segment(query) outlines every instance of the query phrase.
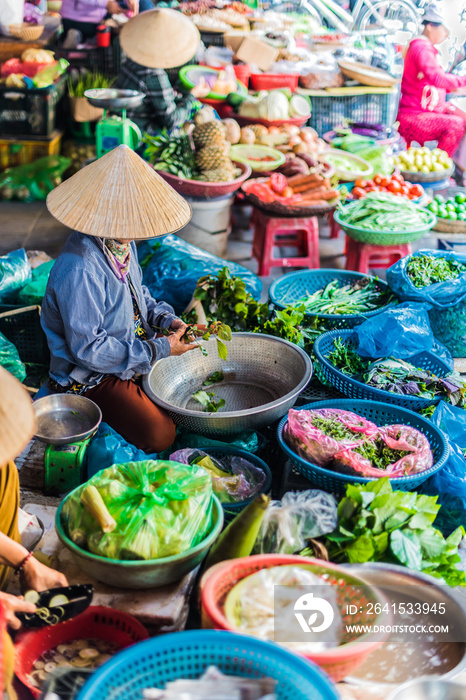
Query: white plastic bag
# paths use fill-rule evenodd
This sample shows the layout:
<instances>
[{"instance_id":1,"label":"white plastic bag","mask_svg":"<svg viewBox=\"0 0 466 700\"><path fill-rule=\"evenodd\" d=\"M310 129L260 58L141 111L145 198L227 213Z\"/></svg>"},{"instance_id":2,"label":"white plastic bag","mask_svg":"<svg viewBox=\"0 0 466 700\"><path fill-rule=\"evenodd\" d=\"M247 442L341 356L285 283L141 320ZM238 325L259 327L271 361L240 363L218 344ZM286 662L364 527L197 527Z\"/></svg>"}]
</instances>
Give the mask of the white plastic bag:
<instances>
[{"instance_id":1,"label":"white plastic bag","mask_svg":"<svg viewBox=\"0 0 466 700\"><path fill-rule=\"evenodd\" d=\"M0 30L2 34L9 36L10 34L8 25L21 23L23 22L24 6L24 0L1 0L0 5Z\"/></svg>"}]
</instances>

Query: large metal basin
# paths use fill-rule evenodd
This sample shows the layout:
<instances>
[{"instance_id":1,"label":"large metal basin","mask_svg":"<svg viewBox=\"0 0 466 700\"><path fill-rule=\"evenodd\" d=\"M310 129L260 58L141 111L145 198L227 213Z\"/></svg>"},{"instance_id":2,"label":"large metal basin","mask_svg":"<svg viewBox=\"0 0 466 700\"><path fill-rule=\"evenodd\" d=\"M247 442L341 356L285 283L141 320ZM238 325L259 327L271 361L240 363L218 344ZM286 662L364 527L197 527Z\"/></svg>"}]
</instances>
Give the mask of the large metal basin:
<instances>
[{"instance_id":1,"label":"large metal basin","mask_svg":"<svg viewBox=\"0 0 466 700\"><path fill-rule=\"evenodd\" d=\"M246 430L251 431L272 423L284 416L310 381L313 365L305 352L290 342L268 335L252 333L234 333L232 341L227 343L228 355L226 361L219 359L215 337L202 343L209 355L204 356L196 349L177 357L171 357L157 361L143 382L144 390L154 403L168 411L177 424L191 431L208 436L213 436L238 433ZM207 377L219 370L223 372L225 380L209 387L208 391L215 391L215 399L224 398L225 406L217 413L206 413L200 404L192 399L192 394L201 388Z\"/></svg>"},{"instance_id":2,"label":"large metal basin","mask_svg":"<svg viewBox=\"0 0 466 700\"><path fill-rule=\"evenodd\" d=\"M36 437L43 442L56 445L70 444L84 440L94 433L102 419L101 410L95 403L86 397L70 394L53 394L37 400L33 404L37 422L37 428Z\"/></svg>"}]
</instances>

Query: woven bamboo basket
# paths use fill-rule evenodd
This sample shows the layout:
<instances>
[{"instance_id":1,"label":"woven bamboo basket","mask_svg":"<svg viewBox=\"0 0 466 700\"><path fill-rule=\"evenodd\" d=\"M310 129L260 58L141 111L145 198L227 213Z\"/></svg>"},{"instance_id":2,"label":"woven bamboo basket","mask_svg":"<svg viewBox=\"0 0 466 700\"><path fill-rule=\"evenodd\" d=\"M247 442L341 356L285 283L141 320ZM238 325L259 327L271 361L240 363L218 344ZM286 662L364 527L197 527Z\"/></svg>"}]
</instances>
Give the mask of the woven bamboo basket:
<instances>
[{"instance_id":1,"label":"woven bamboo basket","mask_svg":"<svg viewBox=\"0 0 466 700\"><path fill-rule=\"evenodd\" d=\"M24 41L34 41L40 38L44 30L44 25L36 25L25 23L19 23L17 24L11 24L8 28L12 36L13 36Z\"/></svg>"}]
</instances>

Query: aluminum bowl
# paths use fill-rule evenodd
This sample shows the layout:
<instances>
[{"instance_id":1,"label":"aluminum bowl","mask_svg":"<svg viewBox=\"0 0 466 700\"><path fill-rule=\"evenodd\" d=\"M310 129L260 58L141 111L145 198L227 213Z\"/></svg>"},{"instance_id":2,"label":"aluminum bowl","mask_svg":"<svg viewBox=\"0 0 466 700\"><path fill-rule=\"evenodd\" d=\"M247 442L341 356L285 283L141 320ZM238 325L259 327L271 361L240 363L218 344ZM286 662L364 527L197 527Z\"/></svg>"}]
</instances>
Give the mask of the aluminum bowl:
<instances>
[{"instance_id":1,"label":"aluminum bowl","mask_svg":"<svg viewBox=\"0 0 466 700\"><path fill-rule=\"evenodd\" d=\"M86 439L96 431L102 419L101 410L95 403L86 397L70 394L52 394L33 402L33 408L36 416L37 424L36 437L43 442L56 445L72 444Z\"/></svg>"},{"instance_id":2,"label":"aluminum bowl","mask_svg":"<svg viewBox=\"0 0 466 700\"><path fill-rule=\"evenodd\" d=\"M427 678L417 679L408 683L404 684L392 693L387 700L463 700L466 696L466 686L448 682L444 680Z\"/></svg>"},{"instance_id":3,"label":"aluminum bowl","mask_svg":"<svg viewBox=\"0 0 466 700\"><path fill-rule=\"evenodd\" d=\"M209 355L203 356L199 350L190 351L181 356L162 359L155 363L150 373L144 377L143 384L144 390L151 400L170 414L175 423L188 430L207 436L215 436L239 433L245 430L252 431L276 421L286 414L312 377L312 364L307 354L295 345L285 340L263 334L249 333L234 333L232 341L227 343L229 357L224 361L218 358L215 338L202 342ZM225 398L225 407L217 413L205 413L200 405L192 399L192 394L198 390L209 375L218 370L223 372L224 380L208 389L215 392L216 398Z\"/></svg>"},{"instance_id":4,"label":"aluminum bowl","mask_svg":"<svg viewBox=\"0 0 466 700\"><path fill-rule=\"evenodd\" d=\"M395 589L402 589L406 586L410 586L410 599L418 595L420 603L444 603L446 611L444 624L454 625L456 630L466 630L466 613L463 596L447 585L432 577L397 565L367 562L363 564L350 564L342 566L368 583L377 587L384 594L384 587ZM403 683L409 684L412 679L429 676L429 682L432 686L439 675L445 680L454 678L466 670L466 642L452 642L447 645L458 645L458 649L452 650L457 658L448 671L442 670L442 666L432 667L433 674L429 669L423 670L413 666L409 677L392 682L379 681L375 678L370 679L362 677L364 666L352 676L344 679L349 683L372 689L377 688L384 692L386 697ZM417 695L413 692L410 699L441 700L450 700L450 695ZM398 642L391 645L397 648L397 658L401 659L406 656L408 643ZM367 664L371 664L371 671L383 652L383 645L369 657ZM411 646L419 643L409 642ZM466 697L466 690L462 697ZM403 695L401 700L408 696Z\"/></svg>"}]
</instances>

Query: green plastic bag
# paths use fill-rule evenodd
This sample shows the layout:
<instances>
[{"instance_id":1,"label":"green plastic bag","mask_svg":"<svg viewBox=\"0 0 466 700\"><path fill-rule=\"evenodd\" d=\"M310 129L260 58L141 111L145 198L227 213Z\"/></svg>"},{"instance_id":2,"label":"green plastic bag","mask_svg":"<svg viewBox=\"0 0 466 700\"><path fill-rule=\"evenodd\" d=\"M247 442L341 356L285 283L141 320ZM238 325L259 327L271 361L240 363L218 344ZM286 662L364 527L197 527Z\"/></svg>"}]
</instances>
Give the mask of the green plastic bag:
<instances>
[{"instance_id":1,"label":"green plastic bag","mask_svg":"<svg viewBox=\"0 0 466 700\"><path fill-rule=\"evenodd\" d=\"M45 293L48 280L50 273L55 261L53 260L42 264L38 267L32 270L32 276L20 291L17 298L18 302L24 306L37 305L43 304L42 303Z\"/></svg>"},{"instance_id":2,"label":"green plastic bag","mask_svg":"<svg viewBox=\"0 0 466 700\"><path fill-rule=\"evenodd\" d=\"M14 344L9 341L1 332L0 335L0 365L22 382L23 382L26 377L26 369L20 358L18 351Z\"/></svg>"},{"instance_id":3,"label":"green plastic bag","mask_svg":"<svg viewBox=\"0 0 466 700\"><path fill-rule=\"evenodd\" d=\"M35 201L45 201L49 193L61 183L63 174L71 165L71 159L56 155L51 155L37 160L32 163L7 169L0 173L0 200L11 200L15 199L28 202Z\"/></svg>"},{"instance_id":4,"label":"green plastic bag","mask_svg":"<svg viewBox=\"0 0 466 700\"><path fill-rule=\"evenodd\" d=\"M62 525L73 542L95 554L112 559L127 560L150 560L179 554L199 544L212 528L212 482L208 473L200 467L183 465L175 462L148 460L116 465L99 472L67 498L62 509ZM107 532L102 528L88 504L89 487L95 487L103 500L110 518L116 522L115 528Z\"/></svg>"}]
</instances>

